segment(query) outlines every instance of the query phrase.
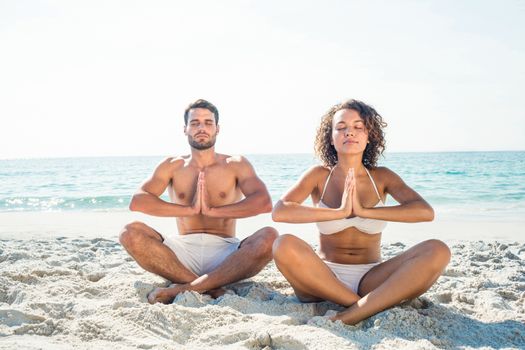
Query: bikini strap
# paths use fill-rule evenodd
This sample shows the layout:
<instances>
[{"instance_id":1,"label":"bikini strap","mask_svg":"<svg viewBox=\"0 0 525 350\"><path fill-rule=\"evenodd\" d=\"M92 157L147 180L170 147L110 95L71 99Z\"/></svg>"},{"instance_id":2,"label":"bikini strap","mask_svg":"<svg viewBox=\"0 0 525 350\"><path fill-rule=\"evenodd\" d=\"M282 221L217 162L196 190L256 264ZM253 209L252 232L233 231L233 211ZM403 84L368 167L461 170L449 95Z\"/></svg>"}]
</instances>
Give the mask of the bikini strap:
<instances>
[{"instance_id":1,"label":"bikini strap","mask_svg":"<svg viewBox=\"0 0 525 350\"><path fill-rule=\"evenodd\" d=\"M328 183L331 177L333 170L334 172L335 167L333 167L330 171L330 172L325 182L324 188L323 189L322 194L319 201L322 201L323 198L326 190L327 188Z\"/></svg>"},{"instance_id":2,"label":"bikini strap","mask_svg":"<svg viewBox=\"0 0 525 350\"><path fill-rule=\"evenodd\" d=\"M375 182L370 173L368 169L365 166L365 169L371 181L375 191L377 195L379 200L382 201L382 198L381 198L377 188Z\"/></svg>"}]
</instances>

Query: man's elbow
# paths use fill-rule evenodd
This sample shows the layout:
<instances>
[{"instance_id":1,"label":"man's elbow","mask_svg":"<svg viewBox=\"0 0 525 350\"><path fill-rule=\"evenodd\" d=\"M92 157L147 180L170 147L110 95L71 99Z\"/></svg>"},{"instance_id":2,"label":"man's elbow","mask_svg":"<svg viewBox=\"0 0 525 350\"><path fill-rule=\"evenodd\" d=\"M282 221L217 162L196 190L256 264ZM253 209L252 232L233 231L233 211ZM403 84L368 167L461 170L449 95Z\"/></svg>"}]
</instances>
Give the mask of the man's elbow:
<instances>
[{"instance_id":1,"label":"man's elbow","mask_svg":"<svg viewBox=\"0 0 525 350\"><path fill-rule=\"evenodd\" d=\"M273 207L271 199L269 195L264 199L264 200L260 207L261 209L261 213L267 213L272 212Z\"/></svg>"},{"instance_id":2,"label":"man's elbow","mask_svg":"<svg viewBox=\"0 0 525 350\"><path fill-rule=\"evenodd\" d=\"M138 194L134 194L132 198L129 205L129 210L132 211L141 211L140 199L138 198L139 196Z\"/></svg>"}]
</instances>

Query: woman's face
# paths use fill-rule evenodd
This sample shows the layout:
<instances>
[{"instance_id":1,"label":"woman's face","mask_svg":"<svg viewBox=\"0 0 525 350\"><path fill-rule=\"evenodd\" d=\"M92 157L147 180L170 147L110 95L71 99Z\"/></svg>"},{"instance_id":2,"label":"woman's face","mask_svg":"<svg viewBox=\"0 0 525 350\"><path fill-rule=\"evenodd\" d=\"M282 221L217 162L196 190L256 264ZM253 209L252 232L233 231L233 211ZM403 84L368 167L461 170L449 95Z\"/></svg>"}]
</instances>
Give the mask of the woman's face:
<instances>
[{"instance_id":1,"label":"woman's face","mask_svg":"<svg viewBox=\"0 0 525 350\"><path fill-rule=\"evenodd\" d=\"M366 147L368 140L368 133L363 120L357 111L350 109L343 109L334 114L332 125L332 143L338 153L347 154L354 154L363 153Z\"/></svg>"}]
</instances>

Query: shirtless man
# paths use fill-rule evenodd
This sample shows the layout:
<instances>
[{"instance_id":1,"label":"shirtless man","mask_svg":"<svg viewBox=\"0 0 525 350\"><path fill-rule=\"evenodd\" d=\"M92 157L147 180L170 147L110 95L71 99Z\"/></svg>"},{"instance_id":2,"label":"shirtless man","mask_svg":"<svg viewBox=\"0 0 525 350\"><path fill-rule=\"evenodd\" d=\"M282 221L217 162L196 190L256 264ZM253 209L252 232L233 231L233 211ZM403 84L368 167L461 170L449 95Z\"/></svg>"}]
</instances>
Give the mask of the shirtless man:
<instances>
[{"instance_id":1,"label":"shirtless man","mask_svg":"<svg viewBox=\"0 0 525 350\"><path fill-rule=\"evenodd\" d=\"M235 236L236 219L258 215L272 210L271 198L264 184L257 176L249 161L240 156L232 156L216 153L214 146L219 129L217 108L207 100L197 100L188 106L184 115L185 123L184 132L191 148L191 155L167 158L159 164L150 178L145 181L131 200L130 209L151 215L165 217L176 217L179 235L165 236L141 222L130 223L120 232L120 242L141 267L173 282L168 288L156 288L147 296L150 303L162 302L169 303L181 292L191 290L217 297L225 293L222 286L257 275L272 258L272 245L278 234L274 228L264 227L241 242ZM171 203L159 198L168 187Z\"/></svg>"}]
</instances>

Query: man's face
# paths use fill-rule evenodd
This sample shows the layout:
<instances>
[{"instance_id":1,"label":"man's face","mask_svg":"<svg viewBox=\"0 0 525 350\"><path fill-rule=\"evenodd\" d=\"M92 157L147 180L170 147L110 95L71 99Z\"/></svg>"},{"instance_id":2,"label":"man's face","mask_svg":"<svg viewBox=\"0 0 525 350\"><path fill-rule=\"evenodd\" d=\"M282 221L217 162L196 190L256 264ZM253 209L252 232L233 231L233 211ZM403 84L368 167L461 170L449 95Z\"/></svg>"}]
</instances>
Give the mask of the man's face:
<instances>
[{"instance_id":1,"label":"man's face","mask_svg":"<svg viewBox=\"0 0 525 350\"><path fill-rule=\"evenodd\" d=\"M191 147L198 150L205 150L214 146L216 141L216 137L219 131L219 127L215 122L215 118L213 113L207 109L203 108L197 108L193 109L190 109L188 116L188 121L184 131L188 138L188 141Z\"/></svg>"}]
</instances>

